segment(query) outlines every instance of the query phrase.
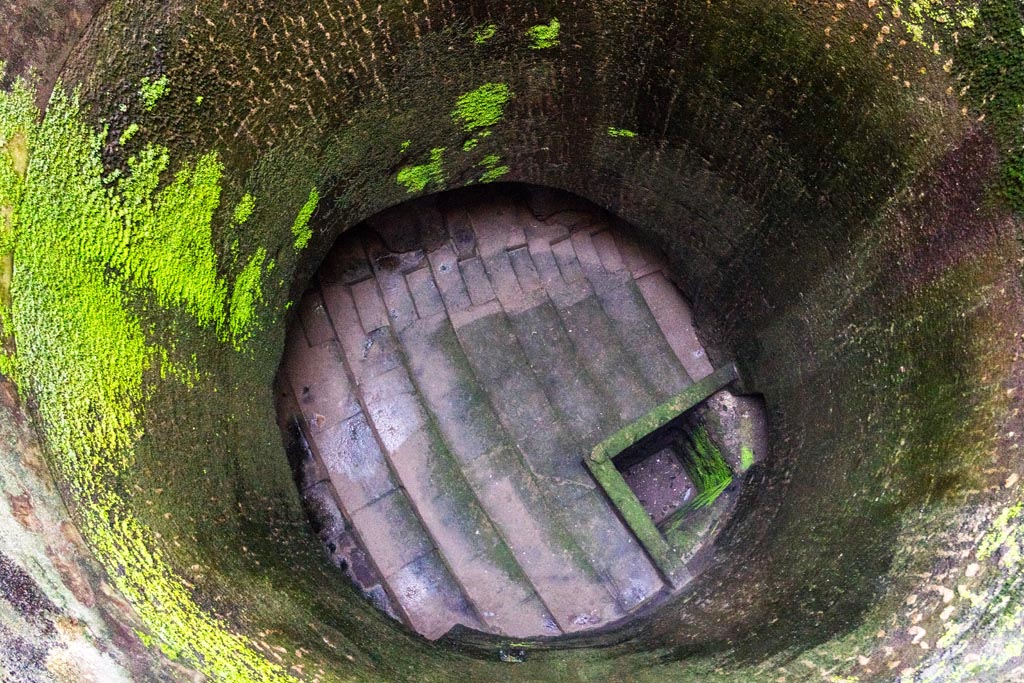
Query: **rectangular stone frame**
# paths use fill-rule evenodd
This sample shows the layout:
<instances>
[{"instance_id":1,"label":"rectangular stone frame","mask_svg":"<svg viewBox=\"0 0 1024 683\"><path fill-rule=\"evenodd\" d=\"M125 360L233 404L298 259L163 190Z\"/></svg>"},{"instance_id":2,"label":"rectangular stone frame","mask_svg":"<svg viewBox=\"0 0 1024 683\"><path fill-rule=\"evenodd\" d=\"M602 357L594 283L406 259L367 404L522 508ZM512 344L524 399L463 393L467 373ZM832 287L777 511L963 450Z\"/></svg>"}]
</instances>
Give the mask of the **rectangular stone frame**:
<instances>
[{"instance_id":1,"label":"rectangular stone frame","mask_svg":"<svg viewBox=\"0 0 1024 683\"><path fill-rule=\"evenodd\" d=\"M614 457L643 438L699 404L738 379L738 371L732 362L696 382L595 446L585 463L590 472L663 575L675 586L682 585L690 578L678 551L672 547L650 517L613 462Z\"/></svg>"}]
</instances>

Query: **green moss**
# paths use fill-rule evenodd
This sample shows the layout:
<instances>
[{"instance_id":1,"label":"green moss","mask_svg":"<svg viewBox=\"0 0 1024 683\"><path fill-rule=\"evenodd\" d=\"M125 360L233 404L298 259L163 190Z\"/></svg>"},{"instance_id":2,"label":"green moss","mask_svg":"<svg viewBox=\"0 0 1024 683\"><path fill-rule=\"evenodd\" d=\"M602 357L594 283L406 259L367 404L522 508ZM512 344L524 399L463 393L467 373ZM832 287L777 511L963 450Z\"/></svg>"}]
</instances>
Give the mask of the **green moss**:
<instances>
[{"instance_id":1,"label":"green moss","mask_svg":"<svg viewBox=\"0 0 1024 683\"><path fill-rule=\"evenodd\" d=\"M484 183L493 182L499 179L511 171L507 165L499 165L502 159L497 155L492 154L484 157L479 165L487 169L481 176L479 180Z\"/></svg>"},{"instance_id":2,"label":"green moss","mask_svg":"<svg viewBox=\"0 0 1024 683\"><path fill-rule=\"evenodd\" d=\"M741 458L740 465L741 471L747 471L754 463L754 451L748 446L744 444L741 448Z\"/></svg>"},{"instance_id":3,"label":"green moss","mask_svg":"<svg viewBox=\"0 0 1024 683\"><path fill-rule=\"evenodd\" d=\"M717 446L711 440L706 428L700 425L690 436L689 443L685 445L682 463L698 493L684 506L689 510L698 509L710 506L732 482L733 474Z\"/></svg>"},{"instance_id":4,"label":"green moss","mask_svg":"<svg viewBox=\"0 0 1024 683\"><path fill-rule=\"evenodd\" d=\"M636 132L628 129L613 127L608 127L607 134L612 137L623 138L634 138L638 135Z\"/></svg>"},{"instance_id":5,"label":"green moss","mask_svg":"<svg viewBox=\"0 0 1024 683\"><path fill-rule=\"evenodd\" d=\"M409 193L421 192L432 183L439 187L443 186L445 180L443 172L443 155L446 149L445 147L438 147L431 150L430 159L427 163L403 168L397 174L396 181L405 187Z\"/></svg>"},{"instance_id":6,"label":"green moss","mask_svg":"<svg viewBox=\"0 0 1024 683\"><path fill-rule=\"evenodd\" d=\"M560 30L560 24L557 18L552 18L548 24L541 24L530 27L526 32L532 49L545 49L557 46L560 42L558 38Z\"/></svg>"},{"instance_id":7,"label":"green moss","mask_svg":"<svg viewBox=\"0 0 1024 683\"><path fill-rule=\"evenodd\" d=\"M162 74L159 78L153 79L147 76L142 79L139 92L142 100L144 109L151 112L155 107L157 103L169 90L169 80L166 74Z\"/></svg>"},{"instance_id":8,"label":"green moss","mask_svg":"<svg viewBox=\"0 0 1024 683\"><path fill-rule=\"evenodd\" d=\"M495 125L503 118L505 106L514 95L508 85L503 83L486 83L475 89L460 96L457 100L451 116L460 123L465 131L470 131Z\"/></svg>"},{"instance_id":9,"label":"green moss","mask_svg":"<svg viewBox=\"0 0 1024 683\"><path fill-rule=\"evenodd\" d=\"M474 33L473 39L475 44L480 45L484 44L496 35L497 31L497 27L495 24L491 23L477 29Z\"/></svg>"},{"instance_id":10,"label":"green moss","mask_svg":"<svg viewBox=\"0 0 1024 683\"><path fill-rule=\"evenodd\" d=\"M1024 509L1024 503L1018 503L1003 510L993 522L989 530L978 545L977 556L979 560L985 561L998 549L1011 541L1015 541L1014 537L1020 530L1011 523L1019 517ZM1016 555L1020 556L1019 547Z\"/></svg>"},{"instance_id":11,"label":"green moss","mask_svg":"<svg viewBox=\"0 0 1024 683\"><path fill-rule=\"evenodd\" d=\"M235 207L233 212L232 221L237 225L245 224L251 216L255 207L255 199L250 193L246 192Z\"/></svg>"},{"instance_id":12,"label":"green moss","mask_svg":"<svg viewBox=\"0 0 1024 683\"><path fill-rule=\"evenodd\" d=\"M510 168L506 165L497 166L486 171L480 176L480 182L484 183L495 182L510 172Z\"/></svg>"},{"instance_id":13,"label":"green moss","mask_svg":"<svg viewBox=\"0 0 1024 683\"><path fill-rule=\"evenodd\" d=\"M122 147L131 140L139 130L139 125L136 123L132 123L123 131L119 138L119 143Z\"/></svg>"},{"instance_id":14,"label":"green moss","mask_svg":"<svg viewBox=\"0 0 1024 683\"><path fill-rule=\"evenodd\" d=\"M305 204L301 208L291 228L291 232L295 240L293 245L296 250L301 250L305 248L312 236L312 231L309 226L309 222L319 203L319 192L315 187L311 189Z\"/></svg>"},{"instance_id":15,"label":"green moss","mask_svg":"<svg viewBox=\"0 0 1024 683\"><path fill-rule=\"evenodd\" d=\"M941 34L954 57L956 73L963 84L965 98L984 113L1003 150L1002 182L1003 194L1017 211L1024 211L1024 9L1017 0L994 0L978 4L977 11L969 20L973 28L957 30L955 26L940 24Z\"/></svg>"},{"instance_id":16,"label":"green moss","mask_svg":"<svg viewBox=\"0 0 1024 683\"><path fill-rule=\"evenodd\" d=\"M15 242L14 226L17 219L17 209L21 201L25 185L24 179L28 164L28 147L34 135L37 125L38 112L34 103L34 92L30 83L20 78L15 80L11 90L0 98L0 333L6 336L6 346L11 347L9 336L13 327L11 316L11 288L13 276L13 253ZM12 348L0 348L0 373L9 378L17 378ZM4 79L5 65L0 61L0 82Z\"/></svg>"},{"instance_id":17,"label":"green moss","mask_svg":"<svg viewBox=\"0 0 1024 683\"><path fill-rule=\"evenodd\" d=\"M106 173L101 160L107 134L91 130L82 121L77 96L68 96L58 83L42 123L32 127L27 140L27 174L14 199L12 215L18 271L14 283L13 329L19 345L16 366L22 390L35 397L53 467L70 494L78 525L116 588L132 605L159 647L171 657L183 658L211 678L227 681L291 681L281 667L266 660L250 643L197 605L189 589L166 561L153 532L138 520L120 490L134 463L134 446L143 433L141 416L146 372L169 353L157 343L162 336L139 316L151 299L161 308L189 313L198 328L222 326L226 285L218 276L210 225L220 200L220 166L215 154L202 155L194 164L184 164L162 190L156 189L170 162L166 149L149 143L128 161L125 173ZM258 278L249 266L235 284L230 330L249 329L252 316L235 316L257 297ZM0 94L0 132L25 124L24 107L18 87ZM160 371L194 376L188 368L168 366ZM249 263L261 264L266 256L260 251Z\"/></svg>"},{"instance_id":18,"label":"green moss","mask_svg":"<svg viewBox=\"0 0 1024 683\"><path fill-rule=\"evenodd\" d=\"M479 138L474 137L464 142L462 149L466 152L472 151L479 143Z\"/></svg>"},{"instance_id":19,"label":"green moss","mask_svg":"<svg viewBox=\"0 0 1024 683\"><path fill-rule=\"evenodd\" d=\"M190 312L202 327L222 321L227 288L218 274L217 258L212 246L212 222L214 213L220 204L222 167L216 153L204 154L193 164L184 164L169 185L160 191L154 191L169 161L167 149L148 143L139 156L129 158L130 175L117 179L120 201L109 207L107 231L98 237L96 261L121 267L135 285L151 288L161 305L168 308L181 307ZM100 162L96 159L89 181L91 185L89 201L96 203L107 193L102 181ZM82 149L82 157L89 151Z\"/></svg>"},{"instance_id":20,"label":"green moss","mask_svg":"<svg viewBox=\"0 0 1024 683\"><path fill-rule=\"evenodd\" d=\"M256 305L263 301L261 279L262 270L267 256L265 249L261 247L249 260L236 280L233 289L230 304L230 316L229 323L231 340L237 350L241 350L252 334L255 326L255 315ZM268 271L272 269L272 265L268 265Z\"/></svg>"},{"instance_id":21,"label":"green moss","mask_svg":"<svg viewBox=\"0 0 1024 683\"><path fill-rule=\"evenodd\" d=\"M930 0L912 0L904 6L899 0L895 0L892 5L894 16L899 16L906 32L914 42L930 48L933 32L932 27L937 25L956 30L973 28L979 12L979 4L973 1L957 2Z\"/></svg>"}]
</instances>

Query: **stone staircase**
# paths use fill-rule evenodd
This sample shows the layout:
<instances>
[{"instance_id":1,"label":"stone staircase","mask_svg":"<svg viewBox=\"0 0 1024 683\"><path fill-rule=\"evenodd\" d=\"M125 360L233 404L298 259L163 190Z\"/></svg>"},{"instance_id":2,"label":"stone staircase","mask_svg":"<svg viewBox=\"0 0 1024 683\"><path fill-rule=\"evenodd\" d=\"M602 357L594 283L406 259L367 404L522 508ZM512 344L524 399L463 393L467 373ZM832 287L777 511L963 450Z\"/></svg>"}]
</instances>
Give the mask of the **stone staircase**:
<instances>
[{"instance_id":1,"label":"stone staircase","mask_svg":"<svg viewBox=\"0 0 1024 683\"><path fill-rule=\"evenodd\" d=\"M351 231L333 250L299 308L300 333L292 333L282 364L283 389L310 455L303 467L304 491L317 492L317 510L335 503L341 523L324 524L324 543L350 547L331 534L356 538L371 567L356 567L351 553L344 558L351 574L373 570L397 614L425 638L438 638L455 625L513 637L554 636L612 624L669 589L581 462L594 445L712 370L694 333L686 303L663 275L661 261L629 240L598 212L584 209L539 216L528 203L490 193L474 203L440 209L432 219L393 211L375 231ZM393 235L415 222L429 250L392 252Z\"/></svg>"}]
</instances>

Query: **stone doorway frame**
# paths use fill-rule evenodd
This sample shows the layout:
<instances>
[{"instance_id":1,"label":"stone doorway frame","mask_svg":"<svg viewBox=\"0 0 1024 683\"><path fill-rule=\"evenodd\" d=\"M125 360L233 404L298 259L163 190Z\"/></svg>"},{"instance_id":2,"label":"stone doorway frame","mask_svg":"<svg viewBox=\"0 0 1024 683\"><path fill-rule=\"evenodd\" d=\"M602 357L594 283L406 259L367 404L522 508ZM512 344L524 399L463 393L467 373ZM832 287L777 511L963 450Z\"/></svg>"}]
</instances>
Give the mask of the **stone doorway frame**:
<instances>
[{"instance_id":1,"label":"stone doorway frame","mask_svg":"<svg viewBox=\"0 0 1024 683\"><path fill-rule=\"evenodd\" d=\"M584 463L626 525L636 537L659 570L675 589L682 586L692 578L683 559L683 549L675 547L656 525L613 461L616 456L717 393L740 380L736 365L730 362L693 384L601 442L594 447Z\"/></svg>"}]
</instances>

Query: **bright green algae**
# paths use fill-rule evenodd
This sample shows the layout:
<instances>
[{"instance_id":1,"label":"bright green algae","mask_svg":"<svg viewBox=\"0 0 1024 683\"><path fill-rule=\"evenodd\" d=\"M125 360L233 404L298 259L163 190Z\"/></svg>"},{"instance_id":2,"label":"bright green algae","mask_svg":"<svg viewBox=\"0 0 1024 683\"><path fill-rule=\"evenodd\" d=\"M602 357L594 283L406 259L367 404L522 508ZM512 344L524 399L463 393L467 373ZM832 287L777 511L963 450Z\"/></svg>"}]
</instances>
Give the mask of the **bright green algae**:
<instances>
[{"instance_id":1,"label":"bright green algae","mask_svg":"<svg viewBox=\"0 0 1024 683\"><path fill-rule=\"evenodd\" d=\"M547 49L557 46L560 42L558 38L560 31L560 24L558 18L554 18L547 24L541 24L530 27L527 31L527 35L530 40L530 47L533 49Z\"/></svg>"},{"instance_id":2,"label":"bright green algae","mask_svg":"<svg viewBox=\"0 0 1024 683\"><path fill-rule=\"evenodd\" d=\"M610 126L607 130L607 134L612 137L623 138L634 138L638 135L636 132L628 129Z\"/></svg>"},{"instance_id":3,"label":"bright green algae","mask_svg":"<svg viewBox=\"0 0 1024 683\"><path fill-rule=\"evenodd\" d=\"M305 248L312 237L312 231L309 226L309 222L318 205L320 197L316 187L311 190L306 202L300 210L290 231L295 239L293 246L297 251Z\"/></svg>"},{"instance_id":4,"label":"bright green algae","mask_svg":"<svg viewBox=\"0 0 1024 683\"><path fill-rule=\"evenodd\" d=\"M507 103L515 95L506 83L492 83L484 84L458 97L451 115L452 119L466 132L481 131L478 135L465 140L462 145L462 153L469 153L478 147L481 138L488 137L491 128L503 119ZM432 148L428 162L404 167L397 172L396 181L410 193L422 192L431 186L438 190L443 189L447 181L444 169L444 157L447 147L441 146ZM478 165L484 169L478 180L483 183L494 182L508 173L511 169L506 165L500 165L500 156L489 154L483 157ZM409 148L403 143L402 153Z\"/></svg>"},{"instance_id":5,"label":"bright green algae","mask_svg":"<svg viewBox=\"0 0 1024 683\"><path fill-rule=\"evenodd\" d=\"M435 184L440 188L445 182L443 170L443 155L446 149L445 147L438 147L431 150L429 162L404 168L399 171L396 178L397 182L405 187L409 193L421 192L431 184Z\"/></svg>"},{"instance_id":6,"label":"bright green algae","mask_svg":"<svg viewBox=\"0 0 1024 683\"><path fill-rule=\"evenodd\" d=\"M479 128L485 128L495 125L504 117L504 108L514 94L506 83L485 83L477 88L462 95L457 100L452 115L455 120L460 123L465 131L471 132Z\"/></svg>"},{"instance_id":7,"label":"bright green algae","mask_svg":"<svg viewBox=\"0 0 1024 683\"><path fill-rule=\"evenodd\" d=\"M130 601L158 646L170 657L184 659L211 678L227 681L284 681L295 680L196 603L189 588L165 560L152 531L136 517L121 485L134 466L133 447L142 434L141 407L147 392L145 374L169 355L154 340L154 332L135 312L140 303L185 313L196 325L241 350L255 327L267 254L261 247L249 258L229 290L212 245L211 225L221 201L221 166L215 153L204 154L168 178L169 152L151 143L129 159L124 172L106 172L100 157L107 133L90 130L82 121L77 97L56 89L41 124L32 104L30 88L20 80L10 92L0 94L0 133L6 142L19 135L25 138L29 164L24 180L9 172L0 177L0 196L12 219L18 272L13 284L12 326L18 345L15 367L23 388L36 398L53 462L74 501L79 526L119 591ZM248 221L256 202L252 195L244 195L232 214L237 223ZM161 375L181 376L180 367L161 368ZM5 154L3 168L11 169L11 154Z\"/></svg>"},{"instance_id":8,"label":"bright green algae","mask_svg":"<svg viewBox=\"0 0 1024 683\"><path fill-rule=\"evenodd\" d=\"M141 82L139 93L143 102L143 106L146 111L151 111L155 108L157 103L169 91L169 80L166 74L156 78L144 77Z\"/></svg>"}]
</instances>

